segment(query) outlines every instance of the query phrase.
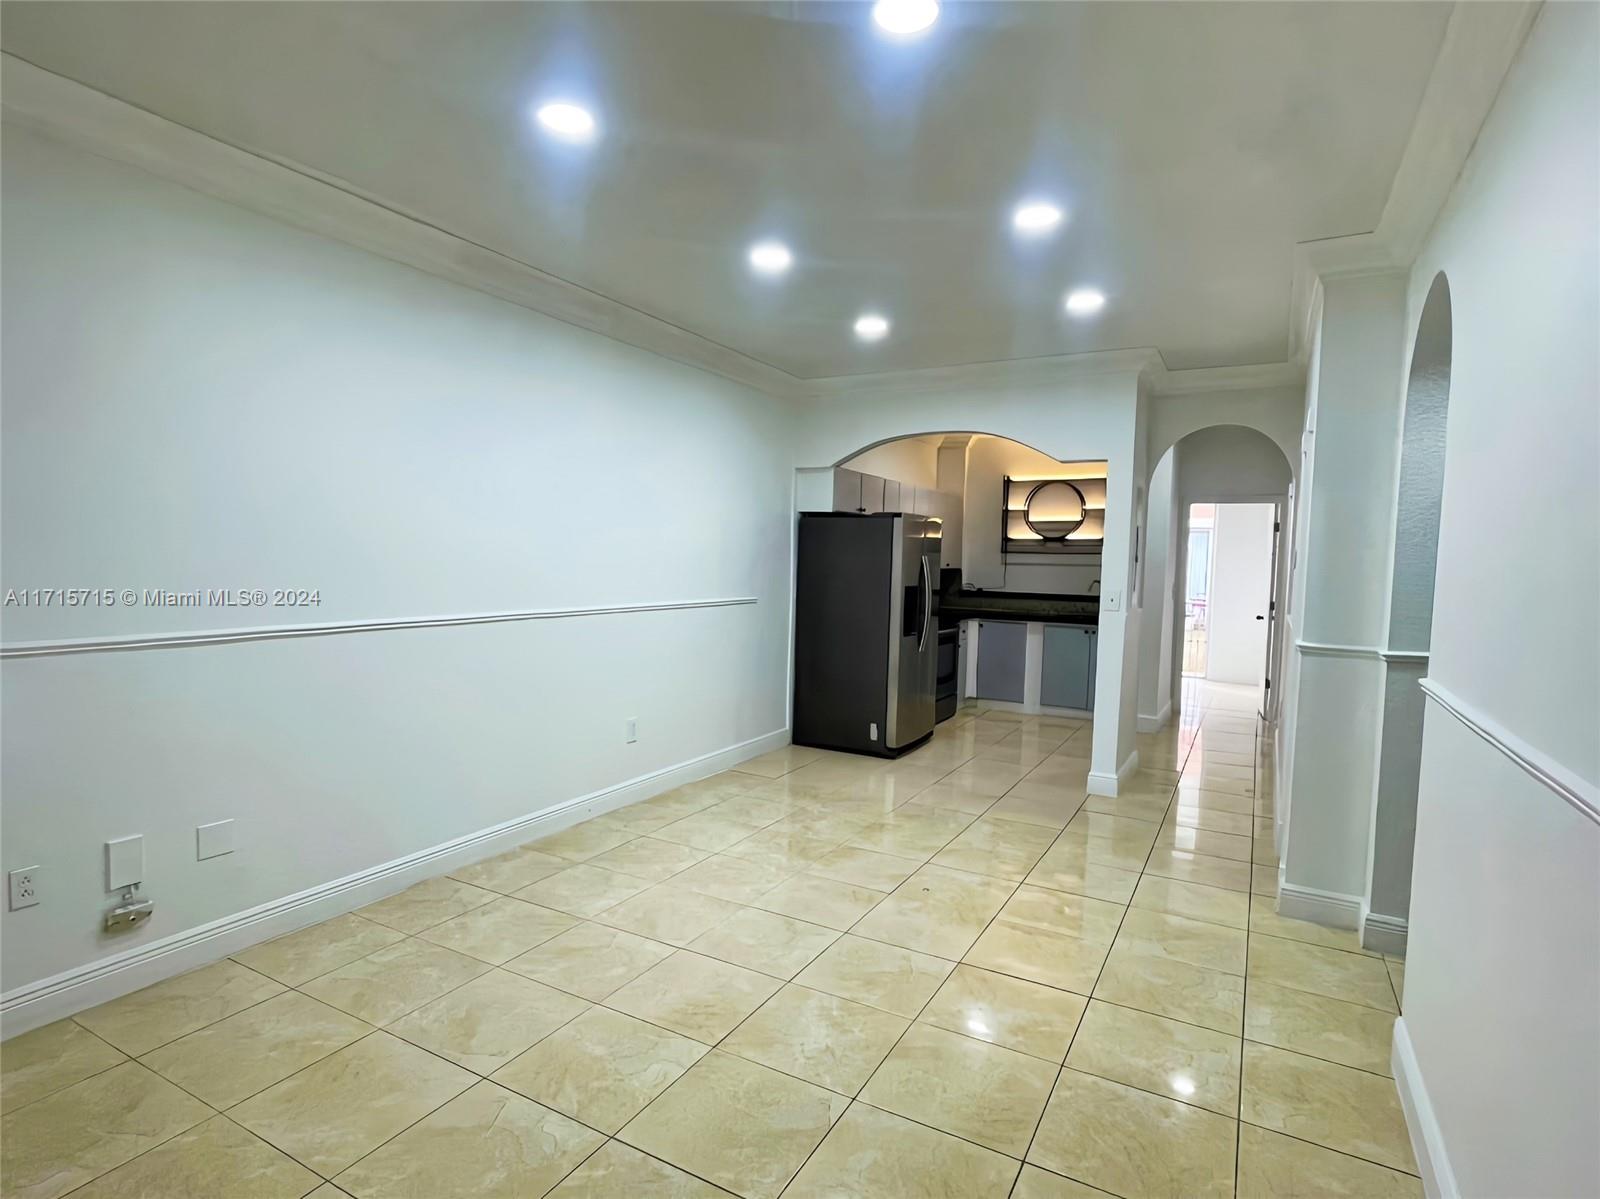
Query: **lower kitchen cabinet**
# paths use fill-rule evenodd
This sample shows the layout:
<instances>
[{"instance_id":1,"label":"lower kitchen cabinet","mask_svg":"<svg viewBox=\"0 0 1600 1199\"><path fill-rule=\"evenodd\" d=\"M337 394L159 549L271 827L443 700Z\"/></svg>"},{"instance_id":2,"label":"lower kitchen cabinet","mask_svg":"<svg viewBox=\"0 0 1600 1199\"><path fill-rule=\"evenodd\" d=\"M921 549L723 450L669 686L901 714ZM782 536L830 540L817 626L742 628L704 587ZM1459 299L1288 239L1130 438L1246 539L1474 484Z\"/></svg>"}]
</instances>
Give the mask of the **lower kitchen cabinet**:
<instances>
[{"instance_id":1,"label":"lower kitchen cabinet","mask_svg":"<svg viewBox=\"0 0 1600 1199\"><path fill-rule=\"evenodd\" d=\"M1098 630L1094 627L1046 625L1043 630L1043 651L1041 669L1039 702L1044 706L1088 710L1093 708ZM983 659L980 655L980 678Z\"/></svg>"},{"instance_id":2,"label":"lower kitchen cabinet","mask_svg":"<svg viewBox=\"0 0 1600 1199\"><path fill-rule=\"evenodd\" d=\"M979 698L1020 703L1024 698L1027 628L1025 623L978 621L977 694Z\"/></svg>"}]
</instances>

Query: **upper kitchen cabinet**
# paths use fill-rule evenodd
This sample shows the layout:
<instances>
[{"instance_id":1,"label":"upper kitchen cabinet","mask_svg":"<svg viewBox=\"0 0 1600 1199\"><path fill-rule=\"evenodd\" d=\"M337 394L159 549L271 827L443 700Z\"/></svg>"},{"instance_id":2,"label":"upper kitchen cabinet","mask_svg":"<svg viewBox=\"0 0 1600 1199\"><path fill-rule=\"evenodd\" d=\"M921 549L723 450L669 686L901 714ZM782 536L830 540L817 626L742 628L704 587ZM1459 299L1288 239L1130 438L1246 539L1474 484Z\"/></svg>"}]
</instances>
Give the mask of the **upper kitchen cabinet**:
<instances>
[{"instance_id":1,"label":"upper kitchen cabinet","mask_svg":"<svg viewBox=\"0 0 1600 1199\"><path fill-rule=\"evenodd\" d=\"M838 466L833 472L833 511L862 513L904 512L936 518L941 521L941 566L949 568L961 567L963 511L963 499L960 495L943 492Z\"/></svg>"},{"instance_id":2,"label":"upper kitchen cabinet","mask_svg":"<svg viewBox=\"0 0 1600 1199\"><path fill-rule=\"evenodd\" d=\"M861 473L841 467L833 471L833 510L839 512L850 512L861 511Z\"/></svg>"},{"instance_id":3,"label":"upper kitchen cabinet","mask_svg":"<svg viewBox=\"0 0 1600 1199\"><path fill-rule=\"evenodd\" d=\"M886 479L841 467L834 470L834 499L833 510L842 512L875 513L892 510L885 507ZM895 484L895 497L897 504L899 497L899 484Z\"/></svg>"}]
</instances>

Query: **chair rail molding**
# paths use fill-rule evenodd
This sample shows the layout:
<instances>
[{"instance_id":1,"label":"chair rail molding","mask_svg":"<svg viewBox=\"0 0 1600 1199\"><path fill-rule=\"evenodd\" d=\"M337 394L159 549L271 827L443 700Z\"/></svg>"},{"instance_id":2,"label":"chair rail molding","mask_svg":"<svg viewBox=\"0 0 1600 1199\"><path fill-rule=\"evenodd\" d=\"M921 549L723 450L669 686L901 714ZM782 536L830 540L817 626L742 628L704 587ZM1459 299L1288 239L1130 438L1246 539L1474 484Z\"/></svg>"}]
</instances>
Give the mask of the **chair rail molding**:
<instances>
[{"instance_id":1,"label":"chair rail molding","mask_svg":"<svg viewBox=\"0 0 1600 1199\"><path fill-rule=\"evenodd\" d=\"M1376 661L1382 659L1384 652L1375 646L1319 642L1307 640L1295 640L1294 645L1296 650L1304 656L1367 659Z\"/></svg>"},{"instance_id":2,"label":"chair rail molding","mask_svg":"<svg viewBox=\"0 0 1600 1199\"><path fill-rule=\"evenodd\" d=\"M731 607L758 604L758 597L746 596L692 600L647 602L584 607L514 610L472 614L427 616L412 618L383 618L360 621L308 623L90 638L32 641L0 645L0 660L98 653L183 648L298 638L574 618L605 615Z\"/></svg>"},{"instance_id":3,"label":"chair rail molding","mask_svg":"<svg viewBox=\"0 0 1600 1199\"><path fill-rule=\"evenodd\" d=\"M1600 825L1600 786L1586 780L1548 754L1527 743L1484 712L1450 691L1432 677L1423 677L1418 684L1429 700L1506 757L1522 770L1590 820Z\"/></svg>"}]
</instances>

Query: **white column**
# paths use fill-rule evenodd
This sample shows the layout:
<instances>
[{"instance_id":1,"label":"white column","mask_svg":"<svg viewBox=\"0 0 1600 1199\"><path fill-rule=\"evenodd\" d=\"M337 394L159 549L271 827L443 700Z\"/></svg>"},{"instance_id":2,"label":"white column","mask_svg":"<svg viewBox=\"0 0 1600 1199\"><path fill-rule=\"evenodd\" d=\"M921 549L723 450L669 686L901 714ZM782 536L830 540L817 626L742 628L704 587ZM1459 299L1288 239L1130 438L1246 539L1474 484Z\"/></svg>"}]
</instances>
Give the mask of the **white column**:
<instances>
[{"instance_id":1,"label":"white column","mask_svg":"<svg viewBox=\"0 0 1600 1199\"><path fill-rule=\"evenodd\" d=\"M1313 389L1300 515L1302 531L1298 551L1303 590L1296 640L1293 752L1288 781L1289 813L1280 888L1280 911L1353 928L1365 888L1384 676L1380 647L1383 643L1403 379L1406 275L1392 272L1325 280L1319 348L1310 385Z\"/></svg>"},{"instance_id":2,"label":"white column","mask_svg":"<svg viewBox=\"0 0 1600 1199\"><path fill-rule=\"evenodd\" d=\"M1137 766L1135 739L1139 628L1138 610L1128 611L1134 601L1132 573L1136 499L1144 483L1142 400L1136 393L1130 397L1114 444L1107 456L1108 480L1102 560L1093 735L1088 789L1092 794L1117 795L1119 781Z\"/></svg>"}]
</instances>

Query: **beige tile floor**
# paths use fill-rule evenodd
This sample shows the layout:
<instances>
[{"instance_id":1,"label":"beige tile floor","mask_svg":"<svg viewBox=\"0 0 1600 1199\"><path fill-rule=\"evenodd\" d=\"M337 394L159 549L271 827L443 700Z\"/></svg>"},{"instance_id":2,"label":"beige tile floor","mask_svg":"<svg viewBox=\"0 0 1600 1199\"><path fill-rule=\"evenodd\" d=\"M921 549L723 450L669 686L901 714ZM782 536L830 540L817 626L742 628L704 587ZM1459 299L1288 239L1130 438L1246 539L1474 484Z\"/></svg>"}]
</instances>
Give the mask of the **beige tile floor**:
<instances>
[{"instance_id":1,"label":"beige tile floor","mask_svg":"<svg viewBox=\"0 0 1600 1199\"><path fill-rule=\"evenodd\" d=\"M974 708L941 725L930 744L894 763L790 747L9 1041L1 1050L0 1193L20 1197L276 1199L639 1196L1416 1196L1422 1193L1388 1065L1404 965L1361 950L1354 937L1276 914L1271 792L1247 695L1190 683L1182 722L1140 741L1141 770L1119 799L1086 798L1089 725Z\"/></svg>"}]
</instances>

